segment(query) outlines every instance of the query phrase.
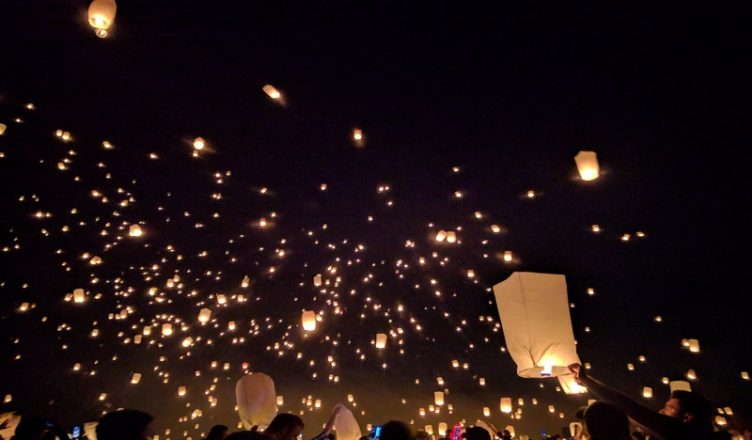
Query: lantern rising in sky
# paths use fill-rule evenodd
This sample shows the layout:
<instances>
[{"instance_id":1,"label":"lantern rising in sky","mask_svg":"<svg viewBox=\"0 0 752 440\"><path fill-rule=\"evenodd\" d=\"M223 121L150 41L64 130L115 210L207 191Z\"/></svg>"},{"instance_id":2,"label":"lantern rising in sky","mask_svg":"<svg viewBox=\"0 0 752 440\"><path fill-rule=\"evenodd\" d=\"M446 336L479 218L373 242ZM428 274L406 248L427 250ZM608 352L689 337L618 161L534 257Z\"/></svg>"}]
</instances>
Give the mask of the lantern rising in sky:
<instances>
[{"instance_id":1,"label":"lantern rising in sky","mask_svg":"<svg viewBox=\"0 0 752 440\"><path fill-rule=\"evenodd\" d=\"M88 12L88 21L91 27L95 29L96 35L101 38L106 38L108 35L108 31L114 22L117 10L117 6L115 0L95 0L89 5Z\"/></svg>"},{"instance_id":2,"label":"lantern rising in sky","mask_svg":"<svg viewBox=\"0 0 752 440\"><path fill-rule=\"evenodd\" d=\"M600 173L599 169L599 165L596 153L592 151L580 151L575 157L575 161L581 178L585 181L591 181L597 179Z\"/></svg>"}]
</instances>

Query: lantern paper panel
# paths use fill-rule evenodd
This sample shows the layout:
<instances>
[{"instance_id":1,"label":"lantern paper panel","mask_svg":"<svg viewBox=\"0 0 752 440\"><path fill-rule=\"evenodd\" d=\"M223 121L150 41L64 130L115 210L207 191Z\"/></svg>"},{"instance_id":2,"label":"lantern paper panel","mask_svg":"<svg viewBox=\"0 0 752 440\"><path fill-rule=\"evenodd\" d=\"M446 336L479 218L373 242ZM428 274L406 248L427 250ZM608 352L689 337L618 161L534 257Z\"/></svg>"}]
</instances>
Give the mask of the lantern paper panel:
<instances>
[{"instance_id":1,"label":"lantern paper panel","mask_svg":"<svg viewBox=\"0 0 752 440\"><path fill-rule=\"evenodd\" d=\"M351 410L343 405L339 404L334 409L336 413L334 420L334 428L336 432L336 438L339 440L358 440L362 435L360 427Z\"/></svg>"},{"instance_id":2,"label":"lantern paper panel","mask_svg":"<svg viewBox=\"0 0 752 440\"><path fill-rule=\"evenodd\" d=\"M676 381L671 381L669 384L671 394L675 391L687 391L691 392L692 391L690 382L678 380Z\"/></svg>"},{"instance_id":3,"label":"lantern paper panel","mask_svg":"<svg viewBox=\"0 0 752 440\"><path fill-rule=\"evenodd\" d=\"M502 397L500 400L500 408L501 412L508 414L512 412L512 402L511 398L507 397Z\"/></svg>"},{"instance_id":4,"label":"lantern paper panel","mask_svg":"<svg viewBox=\"0 0 752 440\"><path fill-rule=\"evenodd\" d=\"M508 351L517 365L517 372L520 377L531 378L538 378L571 374L567 365L581 363L577 354L569 311L565 275L525 272L514 272L510 277L493 287Z\"/></svg>"},{"instance_id":5,"label":"lantern paper panel","mask_svg":"<svg viewBox=\"0 0 752 440\"><path fill-rule=\"evenodd\" d=\"M376 336L375 346L379 349L384 349L386 345L387 339L387 335L383 333L378 333Z\"/></svg>"},{"instance_id":6,"label":"lantern paper panel","mask_svg":"<svg viewBox=\"0 0 752 440\"><path fill-rule=\"evenodd\" d=\"M440 406L444 405L444 393L440 391L436 391L438 392L434 392L434 401L436 405Z\"/></svg>"},{"instance_id":7,"label":"lantern paper panel","mask_svg":"<svg viewBox=\"0 0 752 440\"><path fill-rule=\"evenodd\" d=\"M558 380L561 387L564 392L569 395L576 394L582 394L587 392L587 388L580 385L575 381L574 375L566 375L558 376Z\"/></svg>"},{"instance_id":8,"label":"lantern paper panel","mask_svg":"<svg viewBox=\"0 0 752 440\"><path fill-rule=\"evenodd\" d=\"M303 329L306 331L312 331L316 329L316 317L315 312L311 311L306 311L304 310L301 317Z\"/></svg>"},{"instance_id":9,"label":"lantern paper panel","mask_svg":"<svg viewBox=\"0 0 752 440\"><path fill-rule=\"evenodd\" d=\"M575 161L580 175L583 181L591 181L597 179L599 176L599 165L596 153L592 151L580 151L575 157Z\"/></svg>"},{"instance_id":10,"label":"lantern paper panel","mask_svg":"<svg viewBox=\"0 0 752 440\"><path fill-rule=\"evenodd\" d=\"M268 425L277 413L275 386L273 380L268 375L261 373L255 373L253 374L244 376L237 382L235 391L239 417L245 428L249 429L254 426L264 427Z\"/></svg>"}]
</instances>

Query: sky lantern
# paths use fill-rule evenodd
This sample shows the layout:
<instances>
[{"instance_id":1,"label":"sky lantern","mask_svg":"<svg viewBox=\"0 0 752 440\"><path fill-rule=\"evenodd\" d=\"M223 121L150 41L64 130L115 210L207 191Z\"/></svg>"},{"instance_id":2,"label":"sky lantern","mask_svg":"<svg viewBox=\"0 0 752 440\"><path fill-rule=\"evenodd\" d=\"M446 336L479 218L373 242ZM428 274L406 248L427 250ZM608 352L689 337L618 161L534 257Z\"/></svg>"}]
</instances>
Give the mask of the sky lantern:
<instances>
[{"instance_id":1,"label":"sky lantern","mask_svg":"<svg viewBox=\"0 0 752 440\"><path fill-rule=\"evenodd\" d=\"M512 412L512 399L509 397L504 397L500 398L500 408L501 412L508 414Z\"/></svg>"},{"instance_id":2,"label":"sky lantern","mask_svg":"<svg viewBox=\"0 0 752 440\"><path fill-rule=\"evenodd\" d=\"M577 394L581 394L587 392L587 388L580 385L574 380L574 376L570 374L571 375L564 375L558 376L558 380L562 390L568 395Z\"/></svg>"},{"instance_id":3,"label":"sky lantern","mask_svg":"<svg viewBox=\"0 0 752 440\"><path fill-rule=\"evenodd\" d=\"M653 389L650 387L646 387L648 386L644 387L643 386L642 394L644 398L649 399L653 397Z\"/></svg>"},{"instance_id":4,"label":"sky lantern","mask_svg":"<svg viewBox=\"0 0 752 440\"><path fill-rule=\"evenodd\" d=\"M433 435L434 433L433 426L431 425L425 425L424 430L425 428L425 432L429 435Z\"/></svg>"},{"instance_id":5,"label":"sky lantern","mask_svg":"<svg viewBox=\"0 0 752 440\"><path fill-rule=\"evenodd\" d=\"M435 393L434 391L434 401L437 406L443 406L445 402L444 399L444 393L440 391L436 391Z\"/></svg>"},{"instance_id":6,"label":"sky lantern","mask_svg":"<svg viewBox=\"0 0 752 440\"><path fill-rule=\"evenodd\" d=\"M276 405L279 406L283 406L284 404L284 397L281 395L280 395L276 397Z\"/></svg>"},{"instance_id":7,"label":"sky lantern","mask_svg":"<svg viewBox=\"0 0 752 440\"><path fill-rule=\"evenodd\" d=\"M245 275L241 282L241 288L248 288L250 284L250 278L246 275Z\"/></svg>"},{"instance_id":8,"label":"sky lantern","mask_svg":"<svg viewBox=\"0 0 752 440\"><path fill-rule=\"evenodd\" d=\"M202 150L206 147L206 142L204 138L200 137L196 137L193 142L193 148L198 151Z\"/></svg>"},{"instance_id":9,"label":"sky lantern","mask_svg":"<svg viewBox=\"0 0 752 440\"><path fill-rule=\"evenodd\" d=\"M141 379L141 374L139 373L133 373L130 384L134 384L134 385L139 383Z\"/></svg>"},{"instance_id":10,"label":"sky lantern","mask_svg":"<svg viewBox=\"0 0 752 440\"><path fill-rule=\"evenodd\" d=\"M488 407L483 407L483 416L486 417L490 417L491 413L490 408Z\"/></svg>"},{"instance_id":11,"label":"sky lantern","mask_svg":"<svg viewBox=\"0 0 752 440\"><path fill-rule=\"evenodd\" d=\"M745 371L741 371L741 373L740 375L742 379L748 381L750 380L750 376L749 372Z\"/></svg>"},{"instance_id":12,"label":"sky lantern","mask_svg":"<svg viewBox=\"0 0 752 440\"><path fill-rule=\"evenodd\" d=\"M322 275L320 274L316 274L313 279L313 283L315 287L319 287L322 286L323 282Z\"/></svg>"},{"instance_id":13,"label":"sky lantern","mask_svg":"<svg viewBox=\"0 0 752 440\"><path fill-rule=\"evenodd\" d=\"M134 224L129 226L129 236L134 237L139 237L143 235L143 232L141 228L138 224Z\"/></svg>"},{"instance_id":14,"label":"sky lantern","mask_svg":"<svg viewBox=\"0 0 752 440\"><path fill-rule=\"evenodd\" d=\"M308 311L304 310L301 317L303 329L306 331L314 331L316 328L316 316L314 311Z\"/></svg>"},{"instance_id":15,"label":"sky lantern","mask_svg":"<svg viewBox=\"0 0 752 440\"><path fill-rule=\"evenodd\" d=\"M201 324L205 324L210 320L212 311L210 309L206 308L202 308L199 313L198 316L198 320Z\"/></svg>"},{"instance_id":16,"label":"sky lantern","mask_svg":"<svg viewBox=\"0 0 752 440\"><path fill-rule=\"evenodd\" d=\"M114 22L117 10L117 6L115 0L95 0L90 3L88 10L88 21L91 27L95 29L96 35L101 38L106 38L108 35L108 31Z\"/></svg>"},{"instance_id":17,"label":"sky lantern","mask_svg":"<svg viewBox=\"0 0 752 440\"><path fill-rule=\"evenodd\" d=\"M173 333L173 329L171 323L163 323L161 329L162 335L165 336L171 336Z\"/></svg>"},{"instance_id":18,"label":"sky lantern","mask_svg":"<svg viewBox=\"0 0 752 440\"><path fill-rule=\"evenodd\" d=\"M678 380L674 381L669 382L670 389L671 394L675 391L692 391L690 382L685 381Z\"/></svg>"},{"instance_id":19,"label":"sky lantern","mask_svg":"<svg viewBox=\"0 0 752 440\"><path fill-rule=\"evenodd\" d=\"M520 377L537 378L571 374L567 365L581 363L577 354L569 311L566 282L564 275L526 272L514 272L510 277L493 287L508 351L517 365L517 372Z\"/></svg>"},{"instance_id":20,"label":"sky lantern","mask_svg":"<svg viewBox=\"0 0 752 440\"><path fill-rule=\"evenodd\" d=\"M339 404L333 409L334 417L333 425L336 432L336 438L340 440L357 440L361 438L362 434L360 427L351 410L343 405Z\"/></svg>"},{"instance_id":21,"label":"sky lantern","mask_svg":"<svg viewBox=\"0 0 752 440\"><path fill-rule=\"evenodd\" d=\"M479 378L479 384L480 386L484 386L486 385L486 381L484 377L480 377L482 378Z\"/></svg>"},{"instance_id":22,"label":"sky lantern","mask_svg":"<svg viewBox=\"0 0 752 440\"><path fill-rule=\"evenodd\" d=\"M282 97L282 96L281 92L272 85L271 84L267 84L263 86L262 90L272 99L277 101L281 101Z\"/></svg>"},{"instance_id":23,"label":"sky lantern","mask_svg":"<svg viewBox=\"0 0 752 440\"><path fill-rule=\"evenodd\" d=\"M698 340L696 339L689 339L688 342L688 347L690 352L695 353L699 353L700 351L700 344Z\"/></svg>"},{"instance_id":24,"label":"sky lantern","mask_svg":"<svg viewBox=\"0 0 752 440\"><path fill-rule=\"evenodd\" d=\"M7 128L7 125L3 123L0 123L0 135L3 135L5 132Z\"/></svg>"},{"instance_id":25,"label":"sky lantern","mask_svg":"<svg viewBox=\"0 0 752 440\"><path fill-rule=\"evenodd\" d=\"M177 393L179 397L181 397L185 396L187 391L186 387L181 385L181 386L178 387Z\"/></svg>"},{"instance_id":26,"label":"sky lantern","mask_svg":"<svg viewBox=\"0 0 752 440\"><path fill-rule=\"evenodd\" d=\"M80 288L74 289L73 296L74 303L80 304L85 302L85 294L84 289Z\"/></svg>"},{"instance_id":27,"label":"sky lantern","mask_svg":"<svg viewBox=\"0 0 752 440\"><path fill-rule=\"evenodd\" d=\"M438 431L439 435L443 437L446 436L446 433L448 429L448 426L446 422L440 422L438 425Z\"/></svg>"},{"instance_id":28,"label":"sky lantern","mask_svg":"<svg viewBox=\"0 0 752 440\"><path fill-rule=\"evenodd\" d=\"M376 348L380 349L384 349L386 345L387 339L387 335L384 333L378 333L376 336L375 344Z\"/></svg>"},{"instance_id":29,"label":"sky lantern","mask_svg":"<svg viewBox=\"0 0 752 440\"><path fill-rule=\"evenodd\" d=\"M599 165L596 153L592 151L580 151L575 157L575 161L582 180L587 181L591 181L597 179L599 176Z\"/></svg>"},{"instance_id":30,"label":"sky lantern","mask_svg":"<svg viewBox=\"0 0 752 440\"><path fill-rule=\"evenodd\" d=\"M697 375L695 371L696 370L689 368L686 374L687 379L690 380L695 380L697 379Z\"/></svg>"},{"instance_id":31,"label":"sky lantern","mask_svg":"<svg viewBox=\"0 0 752 440\"><path fill-rule=\"evenodd\" d=\"M513 254L512 251L508 250L503 252L503 260L506 262L512 262L513 258Z\"/></svg>"},{"instance_id":32,"label":"sky lantern","mask_svg":"<svg viewBox=\"0 0 752 440\"><path fill-rule=\"evenodd\" d=\"M359 128L355 128L353 131L352 136L353 142L356 147L363 147L365 143L363 131Z\"/></svg>"},{"instance_id":33,"label":"sky lantern","mask_svg":"<svg viewBox=\"0 0 752 440\"><path fill-rule=\"evenodd\" d=\"M455 243L457 240L456 232L454 231L447 231L446 235L446 239L447 243Z\"/></svg>"},{"instance_id":34,"label":"sky lantern","mask_svg":"<svg viewBox=\"0 0 752 440\"><path fill-rule=\"evenodd\" d=\"M419 415L422 417L424 417L426 414L425 408L419 408Z\"/></svg>"},{"instance_id":35,"label":"sky lantern","mask_svg":"<svg viewBox=\"0 0 752 440\"><path fill-rule=\"evenodd\" d=\"M186 337L181 343L182 347L187 348L193 345L193 339L190 337Z\"/></svg>"},{"instance_id":36,"label":"sky lantern","mask_svg":"<svg viewBox=\"0 0 752 440\"><path fill-rule=\"evenodd\" d=\"M277 413L275 388L273 380L268 375L261 373L256 373L249 375L244 375L236 384L236 397L238 412L245 429L249 429L254 426L258 426L263 427L268 425Z\"/></svg>"},{"instance_id":37,"label":"sky lantern","mask_svg":"<svg viewBox=\"0 0 752 440\"><path fill-rule=\"evenodd\" d=\"M499 225L495 224L492 224L490 227L491 231L495 234L499 234L502 230L502 229Z\"/></svg>"},{"instance_id":38,"label":"sky lantern","mask_svg":"<svg viewBox=\"0 0 752 440\"><path fill-rule=\"evenodd\" d=\"M440 230L436 233L435 240L439 242L443 242L447 237L447 232L444 230Z\"/></svg>"}]
</instances>

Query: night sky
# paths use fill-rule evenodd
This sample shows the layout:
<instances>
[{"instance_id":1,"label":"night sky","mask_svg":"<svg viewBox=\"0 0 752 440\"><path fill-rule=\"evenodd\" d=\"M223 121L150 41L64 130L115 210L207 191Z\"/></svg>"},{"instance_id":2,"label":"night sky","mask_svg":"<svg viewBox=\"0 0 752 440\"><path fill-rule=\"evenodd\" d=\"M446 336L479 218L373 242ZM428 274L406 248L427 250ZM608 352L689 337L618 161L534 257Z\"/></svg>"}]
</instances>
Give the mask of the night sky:
<instances>
[{"instance_id":1,"label":"night sky","mask_svg":"<svg viewBox=\"0 0 752 440\"><path fill-rule=\"evenodd\" d=\"M120 1L112 36L100 40L86 24L87 1L5 2L0 9L0 121L8 126L0 142L0 396L13 396L3 408L39 413L67 426L97 419L104 411L126 406L151 412L161 437L197 436L215 423L236 424L234 386L245 370L270 374L285 402L281 410L304 414L307 435L313 435L334 405L355 397L354 412L362 426L395 418L423 425L477 420L487 405L497 426L514 425L518 433L559 432L589 398L556 392L557 380L521 379L507 352L491 288L517 270L566 274L579 355L594 375L657 410L669 393L661 378L681 379L691 367L699 378L691 386L721 407L732 406L738 421L752 422L752 382L741 380L740 371L752 371L749 285L749 100L749 36L733 10L523 8L498 5L300 2ZM580 180L573 158L581 149L597 152L602 176L591 183ZM520 421L498 412L501 396L525 399ZM454 412L418 416L444 388ZM303 308L321 315L317 330L306 336L299 321ZM453 245L434 241L438 229L456 230L460 242ZM284 94L284 105L263 94L262 86L270 83ZM683 338L698 338L702 352L694 355L680 345ZM87 291L83 305L64 300L77 287ZM376 332L391 334L385 350L373 347ZM212 309L212 321L200 326L196 317L203 306ZM194 157L192 141L200 135L208 145ZM147 325L154 328L138 345L132 339ZM162 338L159 326L171 322L176 333ZM143 236L129 237L130 224L141 224ZM641 399L642 386L653 386L655 398ZM318 410L303 403L308 395L323 402ZM352 142L355 128L363 130L364 146ZM56 129L70 132L70 142L55 136ZM130 384L133 372L143 374L139 385ZM316 273L329 284L313 286ZM509 249L513 262L500 258Z\"/></svg>"}]
</instances>

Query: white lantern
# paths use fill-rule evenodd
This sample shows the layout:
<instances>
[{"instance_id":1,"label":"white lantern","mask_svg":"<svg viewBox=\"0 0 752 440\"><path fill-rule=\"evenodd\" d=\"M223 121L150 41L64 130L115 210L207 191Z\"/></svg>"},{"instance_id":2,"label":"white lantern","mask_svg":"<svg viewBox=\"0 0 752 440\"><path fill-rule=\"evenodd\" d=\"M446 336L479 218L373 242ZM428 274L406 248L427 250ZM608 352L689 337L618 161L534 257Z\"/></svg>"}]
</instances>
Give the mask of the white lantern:
<instances>
[{"instance_id":1,"label":"white lantern","mask_svg":"<svg viewBox=\"0 0 752 440\"><path fill-rule=\"evenodd\" d=\"M173 331L172 326L170 323L164 323L161 328L162 334L164 336L168 336L172 335Z\"/></svg>"},{"instance_id":2,"label":"white lantern","mask_svg":"<svg viewBox=\"0 0 752 440\"><path fill-rule=\"evenodd\" d=\"M651 387L643 387L643 389L642 394L644 398L649 399L653 397L653 391Z\"/></svg>"},{"instance_id":3,"label":"white lantern","mask_svg":"<svg viewBox=\"0 0 752 440\"><path fill-rule=\"evenodd\" d=\"M436 235L435 238L436 241L441 242L445 240L447 236L447 232L443 230L439 230Z\"/></svg>"},{"instance_id":4,"label":"white lantern","mask_svg":"<svg viewBox=\"0 0 752 440\"><path fill-rule=\"evenodd\" d=\"M580 151L575 157L577 167L582 180L587 181L591 181L597 179L599 176L599 165L596 153L592 151Z\"/></svg>"},{"instance_id":5,"label":"white lantern","mask_svg":"<svg viewBox=\"0 0 752 440\"><path fill-rule=\"evenodd\" d=\"M486 385L486 381L485 378L481 377L480 379L479 377L479 384L480 386L484 386Z\"/></svg>"},{"instance_id":6,"label":"white lantern","mask_svg":"<svg viewBox=\"0 0 752 440\"><path fill-rule=\"evenodd\" d=\"M440 422L438 425L438 432L440 436L445 436L446 433L448 429L448 426L446 422Z\"/></svg>"},{"instance_id":7,"label":"white lantern","mask_svg":"<svg viewBox=\"0 0 752 440\"><path fill-rule=\"evenodd\" d=\"M193 144L194 149L199 151L204 149L206 145L206 143L205 139L201 137L198 137L194 139Z\"/></svg>"},{"instance_id":8,"label":"white lantern","mask_svg":"<svg viewBox=\"0 0 752 440\"><path fill-rule=\"evenodd\" d=\"M439 406L443 406L444 404L444 393L440 391L436 391L438 392L434 392L434 398L435 404Z\"/></svg>"},{"instance_id":9,"label":"white lantern","mask_svg":"<svg viewBox=\"0 0 752 440\"><path fill-rule=\"evenodd\" d=\"M276 402L277 406L283 406L284 404L284 397L281 395L280 395L276 397Z\"/></svg>"},{"instance_id":10,"label":"white lantern","mask_svg":"<svg viewBox=\"0 0 752 440\"><path fill-rule=\"evenodd\" d=\"M73 290L73 295L74 303L84 303L85 301L85 294L84 289L78 288Z\"/></svg>"},{"instance_id":11,"label":"white lantern","mask_svg":"<svg viewBox=\"0 0 752 440\"><path fill-rule=\"evenodd\" d=\"M134 237L138 237L142 236L143 232L141 228L138 224L134 224L129 226L129 236Z\"/></svg>"},{"instance_id":12,"label":"white lantern","mask_svg":"<svg viewBox=\"0 0 752 440\"><path fill-rule=\"evenodd\" d=\"M513 259L513 255L512 251L506 250L508 251L504 251L503 256L503 260L506 262L511 262Z\"/></svg>"},{"instance_id":13,"label":"white lantern","mask_svg":"<svg viewBox=\"0 0 752 440\"><path fill-rule=\"evenodd\" d=\"M5 132L7 128L7 125L2 123L0 123L0 135L3 135Z\"/></svg>"},{"instance_id":14,"label":"white lantern","mask_svg":"<svg viewBox=\"0 0 752 440\"><path fill-rule=\"evenodd\" d=\"M566 282L564 275L526 272L514 272L509 278L493 287L508 351L517 365L517 372L520 377L537 378L571 374L568 365L581 363L577 353L570 318Z\"/></svg>"},{"instance_id":15,"label":"white lantern","mask_svg":"<svg viewBox=\"0 0 752 440\"><path fill-rule=\"evenodd\" d=\"M500 408L501 412L508 414L512 412L512 401L510 397L502 397L500 400Z\"/></svg>"},{"instance_id":16,"label":"white lantern","mask_svg":"<svg viewBox=\"0 0 752 440\"><path fill-rule=\"evenodd\" d=\"M340 404L338 404L333 408L334 420L333 425L338 440L357 440L361 438L362 434L360 427L351 410Z\"/></svg>"},{"instance_id":17,"label":"white lantern","mask_svg":"<svg viewBox=\"0 0 752 440\"><path fill-rule=\"evenodd\" d=\"M282 95L280 91L273 86L269 84L265 84L262 89L271 99L277 100L281 99Z\"/></svg>"},{"instance_id":18,"label":"white lantern","mask_svg":"<svg viewBox=\"0 0 752 440\"><path fill-rule=\"evenodd\" d=\"M361 129L357 128L353 130L352 137L354 143L356 147L361 147L365 144L363 132Z\"/></svg>"},{"instance_id":19,"label":"white lantern","mask_svg":"<svg viewBox=\"0 0 752 440\"><path fill-rule=\"evenodd\" d=\"M444 381L443 377L440 376L436 378L437 383L439 386L443 386L445 382Z\"/></svg>"},{"instance_id":20,"label":"white lantern","mask_svg":"<svg viewBox=\"0 0 752 440\"><path fill-rule=\"evenodd\" d=\"M384 349L386 345L387 339L387 335L383 333L378 333L376 336L375 346L379 349Z\"/></svg>"},{"instance_id":21,"label":"white lantern","mask_svg":"<svg viewBox=\"0 0 752 440\"><path fill-rule=\"evenodd\" d=\"M241 288L246 288L249 286L250 282L250 279L247 275L242 279L241 284Z\"/></svg>"},{"instance_id":22,"label":"white lantern","mask_svg":"<svg viewBox=\"0 0 752 440\"><path fill-rule=\"evenodd\" d=\"M133 373L131 380L131 384L135 384L134 385L139 383L141 378L141 374L139 373Z\"/></svg>"},{"instance_id":23,"label":"white lantern","mask_svg":"<svg viewBox=\"0 0 752 440\"><path fill-rule=\"evenodd\" d=\"M425 425L424 430L425 428L425 432L429 435L433 435L434 434L433 427L432 425Z\"/></svg>"},{"instance_id":24,"label":"white lantern","mask_svg":"<svg viewBox=\"0 0 752 440\"><path fill-rule=\"evenodd\" d=\"M678 380L676 381L672 381L669 383L670 389L671 394L675 391L687 391L691 392L692 391L690 382Z\"/></svg>"},{"instance_id":25,"label":"white lantern","mask_svg":"<svg viewBox=\"0 0 752 440\"><path fill-rule=\"evenodd\" d=\"M419 415L422 417L424 417L426 414L425 408L419 408Z\"/></svg>"},{"instance_id":26,"label":"white lantern","mask_svg":"<svg viewBox=\"0 0 752 440\"><path fill-rule=\"evenodd\" d=\"M206 323L210 320L212 311L210 309L206 308L202 308L199 313L198 317L198 321L202 324Z\"/></svg>"},{"instance_id":27,"label":"white lantern","mask_svg":"<svg viewBox=\"0 0 752 440\"><path fill-rule=\"evenodd\" d=\"M255 373L255 374L243 376L236 384L236 399L239 416L246 430L254 426L267 426L277 413L276 400L276 394L273 380L268 375L261 373Z\"/></svg>"},{"instance_id":28,"label":"white lantern","mask_svg":"<svg viewBox=\"0 0 752 440\"><path fill-rule=\"evenodd\" d=\"M322 286L323 282L322 275L320 274L316 274L313 279L313 283L315 287L319 287Z\"/></svg>"},{"instance_id":29,"label":"white lantern","mask_svg":"<svg viewBox=\"0 0 752 440\"><path fill-rule=\"evenodd\" d=\"M570 435L571 437L576 438L580 438L581 435L583 431L583 427L582 423L578 422L571 422L569 425Z\"/></svg>"},{"instance_id":30,"label":"white lantern","mask_svg":"<svg viewBox=\"0 0 752 440\"><path fill-rule=\"evenodd\" d=\"M179 386L177 392L178 396L181 397L185 396L187 392L187 390L185 386Z\"/></svg>"},{"instance_id":31,"label":"white lantern","mask_svg":"<svg viewBox=\"0 0 752 440\"><path fill-rule=\"evenodd\" d=\"M686 374L687 379L691 380L695 380L697 379L697 375L694 369L688 369L688 370Z\"/></svg>"},{"instance_id":32,"label":"white lantern","mask_svg":"<svg viewBox=\"0 0 752 440\"><path fill-rule=\"evenodd\" d=\"M483 407L483 416L486 417L490 417L491 413L490 412L490 408L488 407Z\"/></svg>"},{"instance_id":33,"label":"white lantern","mask_svg":"<svg viewBox=\"0 0 752 440\"><path fill-rule=\"evenodd\" d=\"M567 394L581 394L587 392L587 388L580 385L575 381L574 376L570 374L571 375L564 375L558 376L558 380L562 390Z\"/></svg>"},{"instance_id":34,"label":"white lantern","mask_svg":"<svg viewBox=\"0 0 752 440\"><path fill-rule=\"evenodd\" d=\"M750 380L750 376L749 372L745 371L741 371L741 378L744 380L748 381Z\"/></svg>"},{"instance_id":35,"label":"white lantern","mask_svg":"<svg viewBox=\"0 0 752 440\"><path fill-rule=\"evenodd\" d=\"M303 310L302 315L302 326L305 331L314 331L316 328L316 317L315 312Z\"/></svg>"},{"instance_id":36,"label":"white lantern","mask_svg":"<svg viewBox=\"0 0 752 440\"><path fill-rule=\"evenodd\" d=\"M446 239L447 243L455 243L457 240L457 236L455 231L448 231L446 235Z\"/></svg>"},{"instance_id":37,"label":"white lantern","mask_svg":"<svg viewBox=\"0 0 752 440\"><path fill-rule=\"evenodd\" d=\"M88 12L88 20L91 27L95 29L96 35L101 38L105 38L108 34L108 30L114 22L117 10L117 6L115 0L95 0L89 5Z\"/></svg>"},{"instance_id":38,"label":"white lantern","mask_svg":"<svg viewBox=\"0 0 752 440\"><path fill-rule=\"evenodd\" d=\"M695 353L699 353L700 351L700 345L698 340L696 339L689 339L688 342L688 347L690 352Z\"/></svg>"}]
</instances>

